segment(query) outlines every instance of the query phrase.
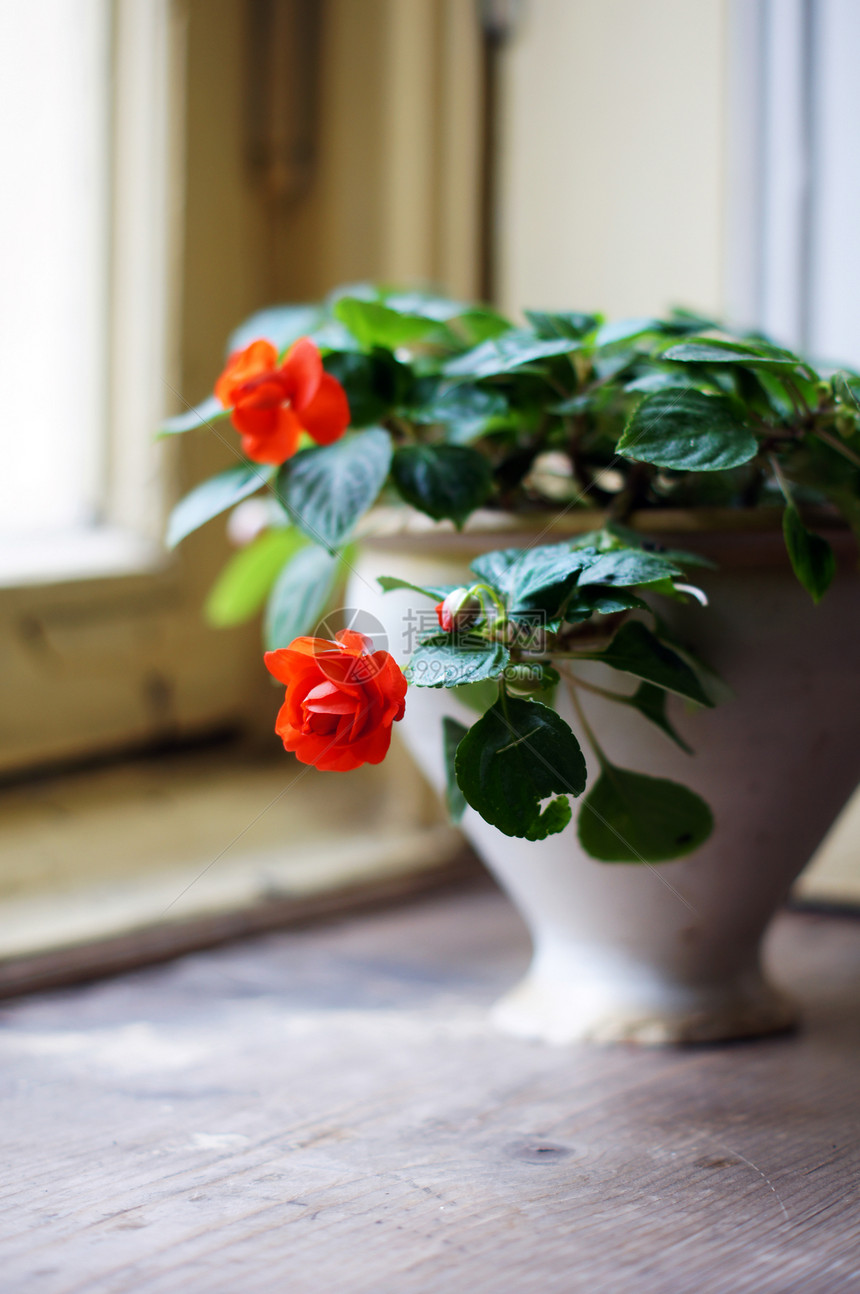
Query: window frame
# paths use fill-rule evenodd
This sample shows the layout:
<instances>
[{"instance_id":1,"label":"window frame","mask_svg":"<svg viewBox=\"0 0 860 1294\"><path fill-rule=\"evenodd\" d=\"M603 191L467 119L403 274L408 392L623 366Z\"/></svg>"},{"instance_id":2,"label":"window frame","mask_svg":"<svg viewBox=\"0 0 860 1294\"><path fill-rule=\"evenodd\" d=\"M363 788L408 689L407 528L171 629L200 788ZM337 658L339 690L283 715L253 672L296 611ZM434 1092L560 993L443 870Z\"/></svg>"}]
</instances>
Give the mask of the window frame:
<instances>
[{"instance_id":1,"label":"window frame","mask_svg":"<svg viewBox=\"0 0 860 1294\"><path fill-rule=\"evenodd\" d=\"M226 0L213 24L205 0L113 0L116 44L115 229L112 250L112 336L111 428L105 544L88 573L0 589L0 776L101 751L163 742L227 725L269 726L272 698L260 662L258 625L214 632L203 620L201 607L228 551L223 525L207 525L168 556L159 545L166 511L175 499L209 474L235 461L224 438L199 431L155 444L152 433L162 417L206 396L222 357L224 339L239 320L273 298L294 300L359 275L444 281L454 293L473 294L478 260L478 187L471 201L459 195L478 170L480 151L480 36L472 10L456 0L380 0L366 16L340 3L326 5L320 116L321 148L313 193L295 211L278 209L248 163L242 113L249 12L241 0ZM304 238L309 254L289 279L272 247L287 248ZM371 246L356 240L355 203L365 203L364 222L379 233ZM355 111L356 81L376 86ZM110 568L111 527L121 527L127 547L114 546ZM195 147L201 127L208 133L204 147ZM396 120L386 110L399 95ZM161 488L139 486L160 477ZM293 0L265 0L276 8Z\"/></svg>"},{"instance_id":2,"label":"window frame","mask_svg":"<svg viewBox=\"0 0 860 1294\"><path fill-rule=\"evenodd\" d=\"M102 751L149 745L249 720L268 695L259 677L256 627L216 635L203 621L200 608L226 552L223 532L212 526L177 554L166 554L160 541L168 508L183 489L230 459L223 446L203 434L185 444L156 443L154 432L163 416L182 408L186 346L182 305L186 288L184 258L186 190L183 181L187 109L187 0L113 0L113 48L112 233L110 249L110 366L104 526L69 537L57 562L39 559L0 589L0 776L20 775L33 768ZM232 323L248 306L238 298L226 312Z\"/></svg>"},{"instance_id":3,"label":"window frame","mask_svg":"<svg viewBox=\"0 0 860 1294\"><path fill-rule=\"evenodd\" d=\"M839 157L850 157L852 122L860 105L856 76L844 65L860 34L860 14L850 0L732 0L729 8L727 162L725 228L727 313L733 324L761 329L783 344L811 353L824 362L860 364L860 327L846 305L856 298L855 284L860 290L860 260L851 219L860 204L860 186L847 165L839 167Z\"/></svg>"}]
</instances>

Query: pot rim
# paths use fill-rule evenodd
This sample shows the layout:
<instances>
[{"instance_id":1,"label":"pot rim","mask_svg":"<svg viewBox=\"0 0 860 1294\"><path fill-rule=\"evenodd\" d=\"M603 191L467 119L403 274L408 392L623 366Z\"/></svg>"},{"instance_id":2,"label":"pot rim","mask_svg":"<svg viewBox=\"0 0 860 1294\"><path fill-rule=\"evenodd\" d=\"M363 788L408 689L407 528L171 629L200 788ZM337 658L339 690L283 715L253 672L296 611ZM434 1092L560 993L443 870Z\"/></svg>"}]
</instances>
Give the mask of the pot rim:
<instances>
[{"instance_id":1,"label":"pot rim","mask_svg":"<svg viewBox=\"0 0 860 1294\"><path fill-rule=\"evenodd\" d=\"M381 505L367 514L355 538L375 549L411 553L431 551L457 557L514 546L529 540L529 546L549 543L600 528L610 519L607 512L594 509L563 510L553 514L510 513L481 509L472 514L460 532L451 521L435 521L407 505ZM789 566L782 534L782 508L740 509L705 507L698 509L650 509L631 514L623 525L669 546L683 536L685 546L705 556L711 556L722 566ZM835 515L822 509L803 514L815 530L827 529L838 558L856 562L857 547L850 529Z\"/></svg>"}]
</instances>

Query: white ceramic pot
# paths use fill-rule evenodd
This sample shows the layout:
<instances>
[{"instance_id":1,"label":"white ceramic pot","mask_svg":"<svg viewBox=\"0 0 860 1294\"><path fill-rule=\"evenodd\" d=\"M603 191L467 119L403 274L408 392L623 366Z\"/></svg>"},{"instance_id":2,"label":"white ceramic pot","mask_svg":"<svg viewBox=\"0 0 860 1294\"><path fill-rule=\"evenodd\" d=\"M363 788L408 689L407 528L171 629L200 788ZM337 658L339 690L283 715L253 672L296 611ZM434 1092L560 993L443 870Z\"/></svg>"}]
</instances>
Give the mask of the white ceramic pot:
<instances>
[{"instance_id":1,"label":"white ceramic pot","mask_svg":"<svg viewBox=\"0 0 860 1294\"><path fill-rule=\"evenodd\" d=\"M849 557L824 601L816 608L789 571L778 534L674 534L669 542L710 553L721 569L694 576L710 595L710 607L665 605L675 628L728 681L734 695L713 709L687 713L679 701L672 717L697 754L688 757L637 713L590 694L585 700L589 718L613 763L679 781L699 792L714 810L716 829L704 846L684 860L651 866L599 863L581 851L574 824L541 843L507 838L469 809L462 823L467 836L522 913L534 941L534 957L528 974L494 1009L495 1021L510 1033L556 1042L590 1039L661 1043L716 1040L772 1032L794 1023L795 1007L762 973L761 937L779 904L860 779L860 668L860 582ZM407 592L380 594L375 577L387 573L419 583L463 583L468 562L478 551L533 542L535 535L492 532L456 536L439 532L374 540L364 547L348 595L349 605L362 607L384 623L394 656L404 664L414 643L414 618L429 611L426 600ZM447 713L468 724L476 718L447 691L411 687L401 737L435 788L444 788L441 718ZM618 678L596 666L593 678L618 689ZM576 721L561 696L558 709L576 731Z\"/></svg>"}]
</instances>

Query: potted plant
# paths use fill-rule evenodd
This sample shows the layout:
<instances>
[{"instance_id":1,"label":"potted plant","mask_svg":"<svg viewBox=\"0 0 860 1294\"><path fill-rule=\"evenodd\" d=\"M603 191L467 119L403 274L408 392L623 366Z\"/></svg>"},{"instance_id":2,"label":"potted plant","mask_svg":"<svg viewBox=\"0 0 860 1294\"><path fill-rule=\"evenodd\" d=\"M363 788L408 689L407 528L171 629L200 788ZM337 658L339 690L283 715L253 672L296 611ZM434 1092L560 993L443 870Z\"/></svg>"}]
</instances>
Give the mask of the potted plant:
<instances>
[{"instance_id":1,"label":"potted plant","mask_svg":"<svg viewBox=\"0 0 860 1294\"><path fill-rule=\"evenodd\" d=\"M860 683L851 652L860 623L858 585L846 539L860 528L860 376L826 371L758 336L732 337L710 320L686 314L608 323L595 314L530 312L518 327L490 308L362 285L336 292L323 306L266 310L239 329L213 399L166 424L170 435L224 417L239 434L236 465L193 491L172 513L169 542L258 493L253 540L234 557L209 598L212 620L226 624L266 603L267 668L288 687L276 729L300 760L337 771L385 758L394 723L523 913L536 945L530 975L495 1009L498 1021L513 1032L550 1039L708 1040L771 1031L793 1021L793 1007L762 975L759 946L769 919L860 777L856 736ZM308 637L348 573L347 602L369 619Z\"/></svg>"}]
</instances>

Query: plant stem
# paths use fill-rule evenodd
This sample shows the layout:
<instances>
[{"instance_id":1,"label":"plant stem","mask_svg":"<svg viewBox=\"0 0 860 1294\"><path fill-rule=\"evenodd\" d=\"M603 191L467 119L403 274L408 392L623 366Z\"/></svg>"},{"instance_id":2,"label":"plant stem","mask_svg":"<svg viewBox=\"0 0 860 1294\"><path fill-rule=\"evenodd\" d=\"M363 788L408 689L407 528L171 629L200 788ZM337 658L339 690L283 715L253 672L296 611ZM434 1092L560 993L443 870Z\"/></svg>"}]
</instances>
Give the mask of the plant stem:
<instances>
[{"instance_id":1,"label":"plant stem","mask_svg":"<svg viewBox=\"0 0 860 1294\"><path fill-rule=\"evenodd\" d=\"M803 413L809 414L811 411L802 394L793 381L787 378L783 378L783 385L787 392L797 415L802 418Z\"/></svg>"},{"instance_id":2,"label":"plant stem","mask_svg":"<svg viewBox=\"0 0 860 1294\"><path fill-rule=\"evenodd\" d=\"M510 726L510 718L507 705L508 695L504 678L499 678L499 698L505 719Z\"/></svg>"},{"instance_id":3,"label":"plant stem","mask_svg":"<svg viewBox=\"0 0 860 1294\"><path fill-rule=\"evenodd\" d=\"M588 682L580 677L575 677L575 681L574 685L598 696L625 704L629 704L631 699L629 696L613 692ZM569 681L574 683L574 676L570 676Z\"/></svg>"},{"instance_id":4,"label":"plant stem","mask_svg":"<svg viewBox=\"0 0 860 1294\"><path fill-rule=\"evenodd\" d=\"M816 429L815 434L837 452L839 453L854 465L860 467L860 458L851 450L828 432L822 429Z\"/></svg>"},{"instance_id":5,"label":"plant stem","mask_svg":"<svg viewBox=\"0 0 860 1294\"><path fill-rule=\"evenodd\" d=\"M387 424L389 429L407 441L411 442L415 442L418 438L414 429L407 420L395 414L391 414L387 420Z\"/></svg>"},{"instance_id":6,"label":"plant stem","mask_svg":"<svg viewBox=\"0 0 860 1294\"><path fill-rule=\"evenodd\" d=\"M777 482L788 506L793 507L794 503L789 486L781 467L775 455L771 453L768 457Z\"/></svg>"},{"instance_id":7,"label":"plant stem","mask_svg":"<svg viewBox=\"0 0 860 1294\"><path fill-rule=\"evenodd\" d=\"M561 396L562 400L566 400L570 398L572 393L568 390L554 377L547 373L542 375L549 386L551 387Z\"/></svg>"},{"instance_id":8,"label":"plant stem","mask_svg":"<svg viewBox=\"0 0 860 1294\"><path fill-rule=\"evenodd\" d=\"M485 596L489 595L497 613L490 627L494 631L505 624L507 618L506 607L494 589L487 584L480 583L471 586L469 591L479 598L488 622L490 618L490 611L485 602Z\"/></svg>"}]
</instances>

